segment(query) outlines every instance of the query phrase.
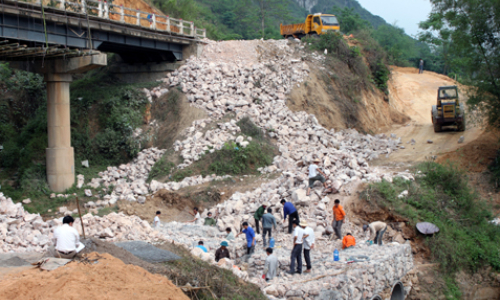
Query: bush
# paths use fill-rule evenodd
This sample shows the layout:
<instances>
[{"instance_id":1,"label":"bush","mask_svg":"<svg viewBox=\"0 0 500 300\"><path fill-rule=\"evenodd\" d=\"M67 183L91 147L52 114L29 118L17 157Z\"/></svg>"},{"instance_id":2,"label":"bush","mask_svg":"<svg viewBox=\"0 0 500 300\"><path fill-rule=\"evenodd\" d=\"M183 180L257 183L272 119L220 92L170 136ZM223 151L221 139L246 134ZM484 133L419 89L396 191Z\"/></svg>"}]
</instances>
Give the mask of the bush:
<instances>
[{"instance_id":1,"label":"bush","mask_svg":"<svg viewBox=\"0 0 500 300\"><path fill-rule=\"evenodd\" d=\"M497 190L500 188L500 149L497 153L497 155L492 163L490 164L489 169L492 174L492 180L494 185Z\"/></svg>"},{"instance_id":2,"label":"bush","mask_svg":"<svg viewBox=\"0 0 500 300\"><path fill-rule=\"evenodd\" d=\"M446 275L450 276L461 270L474 272L489 265L499 272L500 268L500 259L498 249L500 241L500 228L488 222L493 218L489 205L474 191L469 187L467 177L455 167L450 165L446 166L431 162L419 165L417 169L422 172L415 182L396 180L392 183L384 182L371 185L363 194L364 199L375 200L380 206L387 207L410 220L411 225L424 221L433 223L440 228L440 232L424 239L432 253L432 258L440 264L441 272ZM409 191L408 197L398 198L398 196L404 189Z\"/></svg>"}]
</instances>

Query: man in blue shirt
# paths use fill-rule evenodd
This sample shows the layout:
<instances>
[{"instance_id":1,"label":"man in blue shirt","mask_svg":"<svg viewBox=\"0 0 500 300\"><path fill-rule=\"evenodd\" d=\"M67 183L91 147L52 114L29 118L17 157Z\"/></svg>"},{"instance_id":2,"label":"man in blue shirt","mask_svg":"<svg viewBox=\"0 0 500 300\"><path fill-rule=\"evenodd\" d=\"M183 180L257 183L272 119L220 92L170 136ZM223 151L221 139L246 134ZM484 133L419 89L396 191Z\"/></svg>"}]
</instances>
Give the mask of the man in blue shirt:
<instances>
[{"instance_id":1,"label":"man in blue shirt","mask_svg":"<svg viewBox=\"0 0 500 300\"><path fill-rule=\"evenodd\" d=\"M253 254L255 246L255 233L253 229L248 225L248 222L244 222L242 225L244 228L244 230L236 235L237 238L240 234L245 233L247 242L247 254L249 255Z\"/></svg>"},{"instance_id":2,"label":"man in blue shirt","mask_svg":"<svg viewBox=\"0 0 500 300\"><path fill-rule=\"evenodd\" d=\"M281 202L284 208L284 220L285 222L288 215L289 219L289 226L288 231L290 235L292 233L294 220L297 220L297 222L300 222L297 210L291 202L287 202L286 200L282 199Z\"/></svg>"},{"instance_id":3,"label":"man in blue shirt","mask_svg":"<svg viewBox=\"0 0 500 300\"><path fill-rule=\"evenodd\" d=\"M208 252L207 248L204 246L204 242L203 241L199 241L198 244L197 248L198 248L202 249L206 254Z\"/></svg>"}]
</instances>

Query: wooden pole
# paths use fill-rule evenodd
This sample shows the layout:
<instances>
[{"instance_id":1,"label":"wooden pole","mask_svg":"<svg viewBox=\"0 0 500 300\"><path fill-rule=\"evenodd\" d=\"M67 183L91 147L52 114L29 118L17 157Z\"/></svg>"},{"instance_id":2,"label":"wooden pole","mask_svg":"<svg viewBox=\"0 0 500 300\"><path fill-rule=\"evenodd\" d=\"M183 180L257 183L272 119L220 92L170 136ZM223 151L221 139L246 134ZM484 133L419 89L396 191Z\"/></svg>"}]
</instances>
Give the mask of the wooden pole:
<instances>
[{"instance_id":1,"label":"wooden pole","mask_svg":"<svg viewBox=\"0 0 500 300\"><path fill-rule=\"evenodd\" d=\"M78 197L76 197L77 207L79 216L81 223L82 231L84 239L86 239L84 227L83 220L81 214L80 208L79 201Z\"/></svg>"}]
</instances>

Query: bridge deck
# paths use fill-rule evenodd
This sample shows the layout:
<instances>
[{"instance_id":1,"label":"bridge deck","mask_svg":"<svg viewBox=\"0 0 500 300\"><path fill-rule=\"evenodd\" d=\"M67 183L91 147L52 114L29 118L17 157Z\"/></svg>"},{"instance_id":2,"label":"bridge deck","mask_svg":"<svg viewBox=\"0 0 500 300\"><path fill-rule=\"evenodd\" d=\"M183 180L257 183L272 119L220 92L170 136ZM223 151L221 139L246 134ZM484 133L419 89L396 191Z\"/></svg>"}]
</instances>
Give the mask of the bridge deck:
<instances>
[{"instance_id":1,"label":"bridge deck","mask_svg":"<svg viewBox=\"0 0 500 300\"><path fill-rule=\"evenodd\" d=\"M0 38L27 43L31 47L62 46L67 48L86 49L94 49L106 52L120 53L125 60L136 61L174 61L182 59L182 48L204 36L205 32L195 28L191 22L153 15L148 15L144 19L145 12L136 11L134 23L131 14L126 13L129 9L120 7L119 12L111 5L105 5L98 1L98 6L55 0L64 4L64 10L59 7L50 7L44 6L43 12L40 4L11 0L4 0L0 5ZM0 51L0 59L14 59L10 57L2 57ZM166 22L160 22L159 18L165 18ZM146 19L148 26L144 25ZM163 29L160 27L169 25Z\"/></svg>"}]
</instances>

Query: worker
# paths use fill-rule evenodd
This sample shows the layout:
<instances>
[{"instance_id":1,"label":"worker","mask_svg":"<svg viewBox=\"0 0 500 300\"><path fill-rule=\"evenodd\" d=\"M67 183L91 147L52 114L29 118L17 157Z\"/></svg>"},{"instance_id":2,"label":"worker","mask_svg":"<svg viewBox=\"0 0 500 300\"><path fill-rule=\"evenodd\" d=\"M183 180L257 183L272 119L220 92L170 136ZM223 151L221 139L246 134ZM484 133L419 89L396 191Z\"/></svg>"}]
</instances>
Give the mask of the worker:
<instances>
[{"instance_id":1,"label":"worker","mask_svg":"<svg viewBox=\"0 0 500 300\"><path fill-rule=\"evenodd\" d=\"M420 59L419 64L419 74L422 74L423 73L424 63L423 59Z\"/></svg>"},{"instance_id":2,"label":"worker","mask_svg":"<svg viewBox=\"0 0 500 300\"><path fill-rule=\"evenodd\" d=\"M247 255L252 255L254 251L255 247L255 232L248 224L248 222L244 222L242 225L244 229L235 236L237 237L243 233L246 235L247 245Z\"/></svg>"},{"instance_id":3,"label":"worker","mask_svg":"<svg viewBox=\"0 0 500 300\"><path fill-rule=\"evenodd\" d=\"M215 261L218 262L219 262L220 259L226 258L230 259L230 254L228 248L227 250L228 244L228 242L224 241L220 244L221 247L216 250L215 255Z\"/></svg>"},{"instance_id":4,"label":"worker","mask_svg":"<svg viewBox=\"0 0 500 300\"><path fill-rule=\"evenodd\" d=\"M213 213L209 212L208 211L207 216L204 221L204 225L207 226L214 226L216 225L216 221L213 217L212 219L212 214Z\"/></svg>"},{"instance_id":5,"label":"worker","mask_svg":"<svg viewBox=\"0 0 500 300\"><path fill-rule=\"evenodd\" d=\"M199 211L197 207L194 207L192 214L191 212L190 214L194 216L194 219L190 221L185 222L187 223L195 223L197 225L201 224L201 217L199 213Z\"/></svg>"},{"instance_id":6,"label":"worker","mask_svg":"<svg viewBox=\"0 0 500 300\"><path fill-rule=\"evenodd\" d=\"M291 202L287 202L287 201L283 199L279 202L283 205L284 217L284 222L285 222L288 215L289 219L289 223L288 232L290 235L292 232L293 226L293 222L295 221L300 222L297 210Z\"/></svg>"},{"instance_id":7,"label":"worker","mask_svg":"<svg viewBox=\"0 0 500 300\"><path fill-rule=\"evenodd\" d=\"M387 229L387 224L383 222L379 221L375 221L377 222L373 222L368 225L363 225L363 230L365 231L369 229L370 230L370 234L369 241L372 240L374 244L382 245L382 242L383 236Z\"/></svg>"},{"instance_id":8,"label":"worker","mask_svg":"<svg viewBox=\"0 0 500 300\"><path fill-rule=\"evenodd\" d=\"M195 247L202 249L206 254L208 252L207 248L204 246L204 242L203 241L199 241L198 244L199 245Z\"/></svg>"},{"instance_id":9,"label":"worker","mask_svg":"<svg viewBox=\"0 0 500 300\"><path fill-rule=\"evenodd\" d=\"M355 246L356 242L355 238L350 234L352 233L347 233L345 237L343 238L342 245L342 249L346 249Z\"/></svg>"},{"instance_id":10,"label":"worker","mask_svg":"<svg viewBox=\"0 0 500 300\"><path fill-rule=\"evenodd\" d=\"M256 230L257 234L260 234L259 223L261 219L265 212L266 208L266 207L270 206L266 203L265 203L261 205L254 214L254 217L256 226Z\"/></svg>"},{"instance_id":11,"label":"worker","mask_svg":"<svg viewBox=\"0 0 500 300\"><path fill-rule=\"evenodd\" d=\"M294 274L296 273L301 274L302 272L302 257L303 239L304 233L303 229L299 226L299 221L295 220L293 223L294 232L293 237L293 246L291 256L290 270L286 272L289 274ZM295 270L295 260L297 263L297 270Z\"/></svg>"},{"instance_id":12,"label":"worker","mask_svg":"<svg viewBox=\"0 0 500 300\"><path fill-rule=\"evenodd\" d=\"M278 261L277 257L273 254L273 249L271 248L267 248L266 251L267 256L265 261L264 272L265 280L268 281L273 279L277 274L278 265Z\"/></svg>"},{"instance_id":13,"label":"worker","mask_svg":"<svg viewBox=\"0 0 500 300\"><path fill-rule=\"evenodd\" d=\"M275 217L271 214L273 209L269 208L268 207L267 212L267 213L262 216L263 236L263 241L264 247L265 249L267 244L266 241L266 235L268 235L268 239L269 243L272 236L272 228L276 229L276 225L277 225Z\"/></svg>"},{"instance_id":14,"label":"worker","mask_svg":"<svg viewBox=\"0 0 500 300\"><path fill-rule=\"evenodd\" d=\"M303 252L306 263L307 268L305 272L306 273L310 273L312 268L310 256L310 249L314 249L315 237L313 229L307 226L308 225L306 221L301 221L299 225L304 231L304 237L303 235L304 243L303 241L304 248Z\"/></svg>"},{"instance_id":15,"label":"worker","mask_svg":"<svg viewBox=\"0 0 500 300\"><path fill-rule=\"evenodd\" d=\"M233 235L232 231L230 227L227 227L226 230L227 235L226 235L225 239L230 240L228 241L235 240L234 233Z\"/></svg>"},{"instance_id":16,"label":"worker","mask_svg":"<svg viewBox=\"0 0 500 300\"><path fill-rule=\"evenodd\" d=\"M73 259L84 247L79 240L79 234L77 230L73 227L74 222L74 218L71 216L65 216L63 219L63 225L58 227L54 230L53 239L54 245L53 249L49 250L52 256L58 258Z\"/></svg>"},{"instance_id":17,"label":"worker","mask_svg":"<svg viewBox=\"0 0 500 300\"><path fill-rule=\"evenodd\" d=\"M154 216L154 220L153 222L154 228L159 228L160 224L160 220L159 218L161 214L161 211L157 211L156 214L155 218Z\"/></svg>"},{"instance_id":18,"label":"worker","mask_svg":"<svg viewBox=\"0 0 500 300\"><path fill-rule=\"evenodd\" d=\"M345 221L345 218L346 214L343 208L340 204L340 200L336 199L334 202L333 211L333 217L332 226L338 239L342 239L342 230L341 232L342 225Z\"/></svg>"},{"instance_id":19,"label":"worker","mask_svg":"<svg viewBox=\"0 0 500 300\"><path fill-rule=\"evenodd\" d=\"M319 158L315 158L313 162L308 168L309 185L307 191L306 195L309 196L312 188L313 188L314 184L317 180L321 181L325 190L327 187L326 182L326 178L327 176L319 169L319 165L320 161Z\"/></svg>"}]
</instances>

